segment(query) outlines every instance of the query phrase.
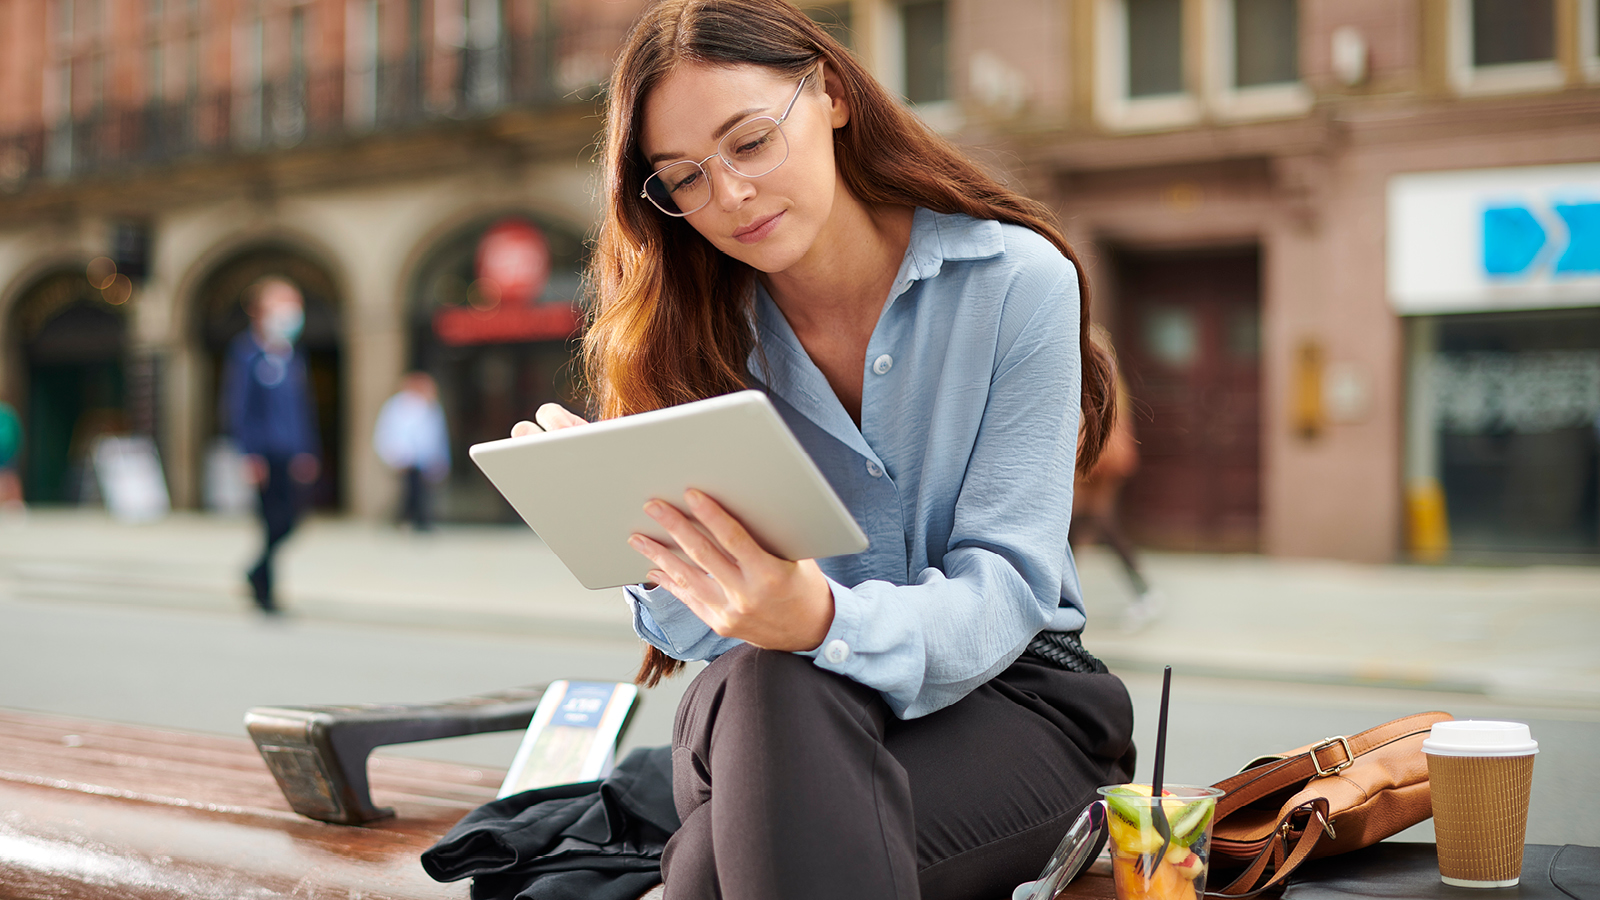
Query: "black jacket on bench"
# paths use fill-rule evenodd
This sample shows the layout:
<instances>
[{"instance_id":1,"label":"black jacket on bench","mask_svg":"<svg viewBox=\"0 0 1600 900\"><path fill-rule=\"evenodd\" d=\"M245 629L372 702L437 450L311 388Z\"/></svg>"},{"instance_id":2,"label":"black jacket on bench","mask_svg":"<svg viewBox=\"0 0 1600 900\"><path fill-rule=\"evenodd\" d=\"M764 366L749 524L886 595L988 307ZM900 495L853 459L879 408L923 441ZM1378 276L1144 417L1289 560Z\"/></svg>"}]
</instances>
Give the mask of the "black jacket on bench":
<instances>
[{"instance_id":1,"label":"black jacket on bench","mask_svg":"<svg viewBox=\"0 0 1600 900\"><path fill-rule=\"evenodd\" d=\"M680 825L672 796L672 767L670 747L633 750L605 780L532 790L487 803L462 818L438 844L421 854L422 866L429 876L444 883L472 876L472 900L634 900L660 882L660 860L667 840Z\"/></svg>"}]
</instances>

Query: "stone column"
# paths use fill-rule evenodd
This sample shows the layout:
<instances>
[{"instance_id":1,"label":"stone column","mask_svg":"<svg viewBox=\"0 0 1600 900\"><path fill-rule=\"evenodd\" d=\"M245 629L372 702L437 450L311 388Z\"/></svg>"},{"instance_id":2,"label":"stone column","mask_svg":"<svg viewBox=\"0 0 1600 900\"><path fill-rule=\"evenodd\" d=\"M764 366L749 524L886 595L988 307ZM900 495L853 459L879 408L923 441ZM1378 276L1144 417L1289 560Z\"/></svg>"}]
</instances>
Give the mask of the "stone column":
<instances>
[{"instance_id":1,"label":"stone column","mask_svg":"<svg viewBox=\"0 0 1600 900\"><path fill-rule=\"evenodd\" d=\"M135 434L147 435L155 442L169 493L175 500L178 487L190 480L188 472L174 471L171 446L164 425L170 414L167 389L163 379L172 343L170 283L153 278L134 292L131 302L126 365L127 393L125 401L131 429Z\"/></svg>"},{"instance_id":2,"label":"stone column","mask_svg":"<svg viewBox=\"0 0 1600 900\"><path fill-rule=\"evenodd\" d=\"M345 438L346 456L343 480L347 486L346 507L356 517L377 521L390 517L399 493L395 477L377 458L372 445L373 430L381 404L397 389L405 364L404 304L393 271L352 273L349 298L345 308Z\"/></svg>"}]
</instances>

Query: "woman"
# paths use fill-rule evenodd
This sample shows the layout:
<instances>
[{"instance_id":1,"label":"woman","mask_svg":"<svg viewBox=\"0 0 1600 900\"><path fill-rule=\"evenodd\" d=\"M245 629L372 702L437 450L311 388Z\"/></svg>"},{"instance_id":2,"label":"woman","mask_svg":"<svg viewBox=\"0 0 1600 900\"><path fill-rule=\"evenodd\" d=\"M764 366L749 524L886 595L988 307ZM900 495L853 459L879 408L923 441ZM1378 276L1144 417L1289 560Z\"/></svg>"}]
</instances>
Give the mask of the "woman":
<instances>
[{"instance_id":1,"label":"woman","mask_svg":"<svg viewBox=\"0 0 1600 900\"><path fill-rule=\"evenodd\" d=\"M651 685L693 659L712 660L687 691L674 724L674 796L683 824L662 861L668 898L836 898L999 897L1034 876L1097 785L1130 777L1132 712L1124 688L1070 636L1085 621L1067 541L1080 405L1088 416L1083 467L1100 451L1113 413L1109 360L1089 345L1086 295L1070 250L1037 206L997 184L904 109L836 42L784 0L669 0L649 7L623 47L610 85L604 153L604 216L591 273L598 306L584 345L598 415L609 418L755 386L764 389L873 541L857 556L791 562L766 555L716 502L694 492L646 505L688 557L638 535L631 544L654 563L653 582L626 590L638 633L650 644L639 680ZM546 429L581 424L573 414L549 405L536 416Z\"/></svg>"}]
</instances>

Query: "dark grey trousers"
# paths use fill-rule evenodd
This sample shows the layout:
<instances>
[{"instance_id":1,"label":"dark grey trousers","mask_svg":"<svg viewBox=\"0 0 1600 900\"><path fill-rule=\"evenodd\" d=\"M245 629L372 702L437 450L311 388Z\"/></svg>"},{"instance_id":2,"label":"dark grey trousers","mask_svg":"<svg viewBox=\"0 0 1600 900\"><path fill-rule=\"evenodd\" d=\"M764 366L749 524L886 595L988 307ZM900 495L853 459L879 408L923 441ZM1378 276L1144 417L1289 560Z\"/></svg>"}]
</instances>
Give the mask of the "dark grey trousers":
<instances>
[{"instance_id":1,"label":"dark grey trousers","mask_svg":"<svg viewBox=\"0 0 1600 900\"><path fill-rule=\"evenodd\" d=\"M741 646L712 662L691 684L678 710L673 745L675 802L683 824L665 849L663 872L668 900L784 900L915 900L919 898L1007 898L1017 884L1035 878L1077 813L1092 800L1099 785L1130 780L1133 770L1132 709L1126 690L1116 676L1071 673L1024 658L956 704L920 719L898 720L875 691L816 667L808 657Z\"/></svg>"}]
</instances>

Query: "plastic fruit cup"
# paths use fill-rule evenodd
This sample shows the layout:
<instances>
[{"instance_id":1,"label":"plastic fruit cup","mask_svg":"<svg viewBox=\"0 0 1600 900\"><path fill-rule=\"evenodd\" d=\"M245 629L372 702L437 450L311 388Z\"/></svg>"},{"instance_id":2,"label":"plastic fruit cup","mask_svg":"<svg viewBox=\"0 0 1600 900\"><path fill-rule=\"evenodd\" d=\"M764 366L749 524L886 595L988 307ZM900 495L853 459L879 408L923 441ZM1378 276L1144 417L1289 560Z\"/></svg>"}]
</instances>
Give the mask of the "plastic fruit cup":
<instances>
[{"instance_id":1,"label":"plastic fruit cup","mask_svg":"<svg viewBox=\"0 0 1600 900\"><path fill-rule=\"evenodd\" d=\"M1161 799L1171 837L1165 840L1153 817L1155 802L1148 785L1116 785L1099 788L1107 803L1107 822L1117 900L1199 900L1203 898L1209 865L1211 832L1216 802L1224 793L1214 788L1182 785L1167 786Z\"/></svg>"}]
</instances>

